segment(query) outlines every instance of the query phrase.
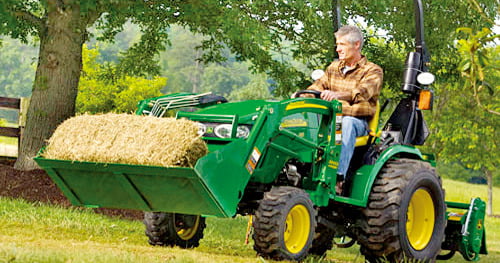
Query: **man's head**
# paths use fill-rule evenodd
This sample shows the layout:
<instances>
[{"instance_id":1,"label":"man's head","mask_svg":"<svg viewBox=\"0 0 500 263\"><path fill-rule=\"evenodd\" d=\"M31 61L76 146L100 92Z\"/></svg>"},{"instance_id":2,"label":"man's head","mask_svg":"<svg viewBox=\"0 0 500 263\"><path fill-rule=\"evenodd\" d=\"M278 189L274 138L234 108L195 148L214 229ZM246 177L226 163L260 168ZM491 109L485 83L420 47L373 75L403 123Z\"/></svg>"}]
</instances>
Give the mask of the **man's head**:
<instances>
[{"instance_id":1,"label":"man's head","mask_svg":"<svg viewBox=\"0 0 500 263\"><path fill-rule=\"evenodd\" d=\"M351 65L357 62L361 57L361 50L363 46L364 41L363 34L359 28L351 25L347 25L340 28L335 34L337 47L336 50L339 56L339 60L345 60L347 65Z\"/></svg>"}]
</instances>

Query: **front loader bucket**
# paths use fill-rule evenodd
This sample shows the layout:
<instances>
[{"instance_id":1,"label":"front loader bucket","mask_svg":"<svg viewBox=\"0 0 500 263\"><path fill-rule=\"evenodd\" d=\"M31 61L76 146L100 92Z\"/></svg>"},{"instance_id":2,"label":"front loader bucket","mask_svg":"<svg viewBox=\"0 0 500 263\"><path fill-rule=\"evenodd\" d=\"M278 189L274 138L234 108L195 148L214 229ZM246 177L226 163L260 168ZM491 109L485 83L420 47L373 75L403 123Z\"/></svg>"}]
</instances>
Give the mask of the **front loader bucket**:
<instances>
[{"instance_id":1,"label":"front loader bucket","mask_svg":"<svg viewBox=\"0 0 500 263\"><path fill-rule=\"evenodd\" d=\"M205 181L193 168L148 166L140 165L111 164L88 162L76 162L61 160L47 159L36 156L35 161L44 169L74 206L101 207L182 213L186 214L209 215L224 217L233 216L235 207L221 206L221 199L225 198L217 195L211 190L214 186L207 186Z\"/></svg>"}]
</instances>

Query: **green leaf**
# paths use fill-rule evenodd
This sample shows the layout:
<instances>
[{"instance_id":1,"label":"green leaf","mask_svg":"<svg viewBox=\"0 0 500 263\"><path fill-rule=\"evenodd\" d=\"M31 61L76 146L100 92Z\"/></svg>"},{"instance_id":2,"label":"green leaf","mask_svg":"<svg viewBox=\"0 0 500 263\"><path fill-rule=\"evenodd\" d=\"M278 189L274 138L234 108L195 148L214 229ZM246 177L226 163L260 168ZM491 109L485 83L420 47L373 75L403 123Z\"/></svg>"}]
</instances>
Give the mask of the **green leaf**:
<instances>
[{"instance_id":1,"label":"green leaf","mask_svg":"<svg viewBox=\"0 0 500 263\"><path fill-rule=\"evenodd\" d=\"M495 90L495 88L487 82L486 81L482 81L481 84L482 86L486 87L490 96L493 96L495 92L494 88Z\"/></svg>"},{"instance_id":2,"label":"green leaf","mask_svg":"<svg viewBox=\"0 0 500 263\"><path fill-rule=\"evenodd\" d=\"M466 60L464 60L464 62L461 66L460 71L464 72L468 72L471 68L471 62Z\"/></svg>"},{"instance_id":3,"label":"green leaf","mask_svg":"<svg viewBox=\"0 0 500 263\"><path fill-rule=\"evenodd\" d=\"M459 27L461 28L457 28L456 31L457 33L462 32L466 33L470 35L472 35L472 28L466 27Z\"/></svg>"}]
</instances>

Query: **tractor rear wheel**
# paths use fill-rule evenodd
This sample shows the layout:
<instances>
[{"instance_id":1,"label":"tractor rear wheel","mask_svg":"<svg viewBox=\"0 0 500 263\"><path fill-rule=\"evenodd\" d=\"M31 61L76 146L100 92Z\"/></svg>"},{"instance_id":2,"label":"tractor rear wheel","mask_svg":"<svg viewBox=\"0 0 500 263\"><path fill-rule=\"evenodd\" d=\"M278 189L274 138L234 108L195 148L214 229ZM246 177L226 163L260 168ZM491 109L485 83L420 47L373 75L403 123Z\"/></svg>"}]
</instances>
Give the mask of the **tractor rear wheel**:
<instances>
[{"instance_id":1,"label":"tractor rear wheel","mask_svg":"<svg viewBox=\"0 0 500 263\"><path fill-rule=\"evenodd\" d=\"M389 160L378 176L374 183L367 207L362 210L364 217L359 223L360 229L358 240L361 246L361 250L368 262L400 262L405 259L417 260L423 262L434 261L440 250L443 241L446 224L445 216L446 208L441 180L435 173L434 169L427 162L409 159Z\"/></svg>"},{"instance_id":2,"label":"tractor rear wheel","mask_svg":"<svg viewBox=\"0 0 500 263\"><path fill-rule=\"evenodd\" d=\"M149 243L152 245L167 246L178 246L184 248L193 248L199 246L199 242L203 237L203 232L206 226L205 218L198 215L188 215L175 213L153 212L145 212L143 221L146 227L145 233L149 238Z\"/></svg>"},{"instance_id":3,"label":"tractor rear wheel","mask_svg":"<svg viewBox=\"0 0 500 263\"><path fill-rule=\"evenodd\" d=\"M254 232L253 236L254 242L254 248L258 254L266 258L271 258L277 260L301 260L307 256L314 237L316 222L313 204L308 195L304 190L294 187L283 187L273 187L270 191L265 193L253 218L253 222Z\"/></svg>"}]
</instances>

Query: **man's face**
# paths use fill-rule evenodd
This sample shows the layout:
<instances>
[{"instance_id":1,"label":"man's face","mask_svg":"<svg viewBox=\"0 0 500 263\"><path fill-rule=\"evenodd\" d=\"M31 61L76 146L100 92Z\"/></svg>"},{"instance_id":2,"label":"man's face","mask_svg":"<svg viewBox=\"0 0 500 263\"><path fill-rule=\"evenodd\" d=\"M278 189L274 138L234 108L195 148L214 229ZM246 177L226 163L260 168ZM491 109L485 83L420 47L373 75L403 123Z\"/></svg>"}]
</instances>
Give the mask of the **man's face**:
<instances>
[{"instance_id":1,"label":"man's face","mask_svg":"<svg viewBox=\"0 0 500 263\"><path fill-rule=\"evenodd\" d=\"M359 58L360 53L359 49L360 45L359 41L352 43L348 42L345 36L342 36L337 38L336 43L336 50L339 56L339 59L342 60L346 61L347 64L351 64L354 60Z\"/></svg>"}]
</instances>

